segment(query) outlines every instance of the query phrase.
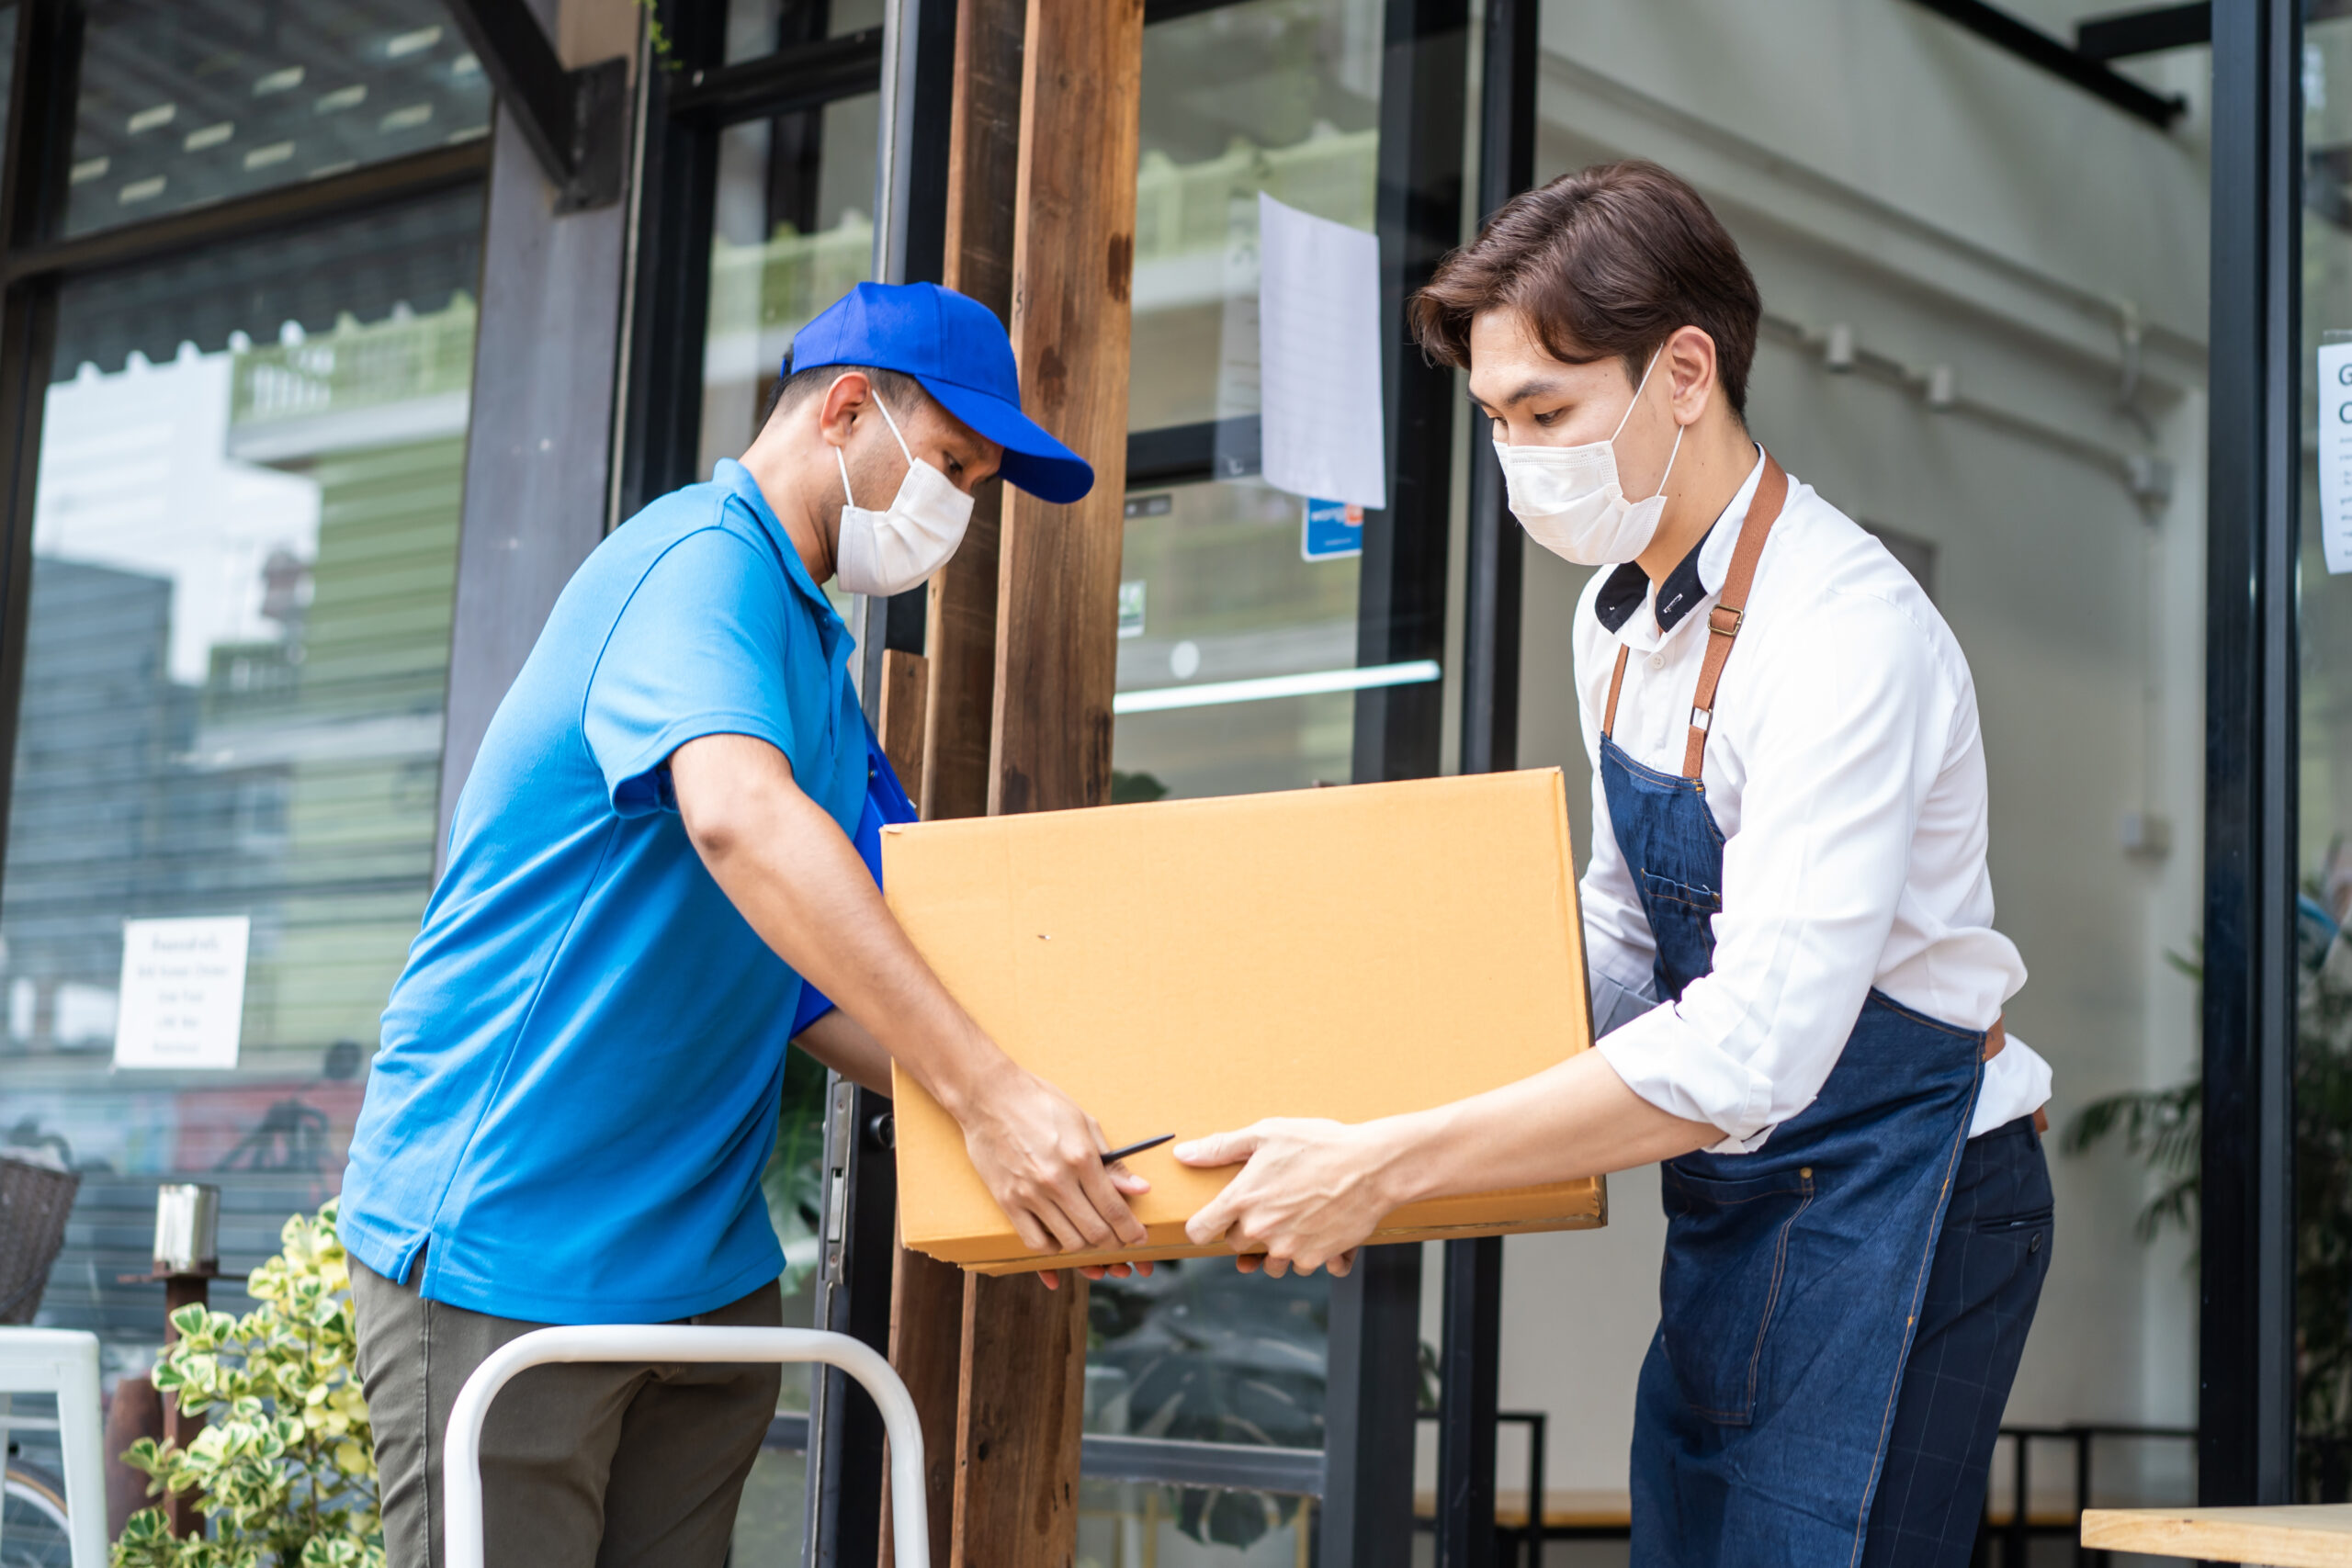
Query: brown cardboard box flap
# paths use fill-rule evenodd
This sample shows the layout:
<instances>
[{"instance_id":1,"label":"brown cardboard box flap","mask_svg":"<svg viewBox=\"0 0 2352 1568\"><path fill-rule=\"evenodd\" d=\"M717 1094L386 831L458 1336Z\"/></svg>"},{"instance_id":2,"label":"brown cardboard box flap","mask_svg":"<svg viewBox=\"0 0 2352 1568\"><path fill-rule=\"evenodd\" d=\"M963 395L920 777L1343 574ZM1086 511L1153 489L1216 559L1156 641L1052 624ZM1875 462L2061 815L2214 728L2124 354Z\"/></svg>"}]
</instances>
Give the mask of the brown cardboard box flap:
<instances>
[{"instance_id":1,"label":"brown cardboard box flap","mask_svg":"<svg viewBox=\"0 0 2352 1568\"><path fill-rule=\"evenodd\" d=\"M1016 1059L1062 1087L1095 1115L1114 1145L1169 1132L1188 1138L1278 1115L1362 1121L1441 1103L1531 1076L1591 1043L1589 1009L1561 773L1550 770L951 821L886 829L883 844L888 903L914 942L977 1021ZM1125 1258L1199 1256L1182 1227L1232 1174L1187 1169L1163 1145L1130 1162L1154 1187L1135 1207L1151 1235L1146 1247L1103 1257L1030 1256L969 1165L957 1125L903 1074L895 1085L901 1235L909 1247L994 1273ZM1598 1226L1606 1217L1603 1183L1591 1179L1418 1203L1389 1217L1379 1240Z\"/></svg>"}]
</instances>

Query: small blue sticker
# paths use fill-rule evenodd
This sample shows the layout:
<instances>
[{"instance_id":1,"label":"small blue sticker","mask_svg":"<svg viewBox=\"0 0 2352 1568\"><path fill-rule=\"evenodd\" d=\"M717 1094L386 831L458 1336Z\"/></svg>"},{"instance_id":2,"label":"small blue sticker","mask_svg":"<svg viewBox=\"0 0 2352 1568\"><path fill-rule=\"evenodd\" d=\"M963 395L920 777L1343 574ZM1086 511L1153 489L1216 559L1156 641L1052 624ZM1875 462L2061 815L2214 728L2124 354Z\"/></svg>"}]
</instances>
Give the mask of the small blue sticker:
<instances>
[{"instance_id":1,"label":"small blue sticker","mask_svg":"<svg viewBox=\"0 0 2352 1568\"><path fill-rule=\"evenodd\" d=\"M1343 502L1309 499L1305 503L1302 540L1302 558L1307 561L1330 560L1360 556L1363 547L1363 508Z\"/></svg>"}]
</instances>

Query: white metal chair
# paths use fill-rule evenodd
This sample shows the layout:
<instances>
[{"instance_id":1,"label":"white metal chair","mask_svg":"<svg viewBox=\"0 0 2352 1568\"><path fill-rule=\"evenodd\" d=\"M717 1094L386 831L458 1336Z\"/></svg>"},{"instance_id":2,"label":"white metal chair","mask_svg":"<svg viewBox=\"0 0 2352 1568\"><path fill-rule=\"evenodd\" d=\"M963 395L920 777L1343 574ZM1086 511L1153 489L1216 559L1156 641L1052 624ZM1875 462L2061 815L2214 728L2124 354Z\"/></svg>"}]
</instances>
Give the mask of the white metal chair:
<instances>
[{"instance_id":1,"label":"white metal chair","mask_svg":"<svg viewBox=\"0 0 2352 1568\"><path fill-rule=\"evenodd\" d=\"M447 1568L483 1568L485 1551L480 1453L481 1431L491 1403L507 1382L526 1367L559 1362L820 1362L838 1367L861 1382L879 1407L888 1437L896 1568L930 1568L922 1432L911 1397L886 1359L862 1342L842 1334L804 1329L633 1325L591 1325L542 1328L515 1338L488 1357L466 1382L451 1411L444 1450L444 1481L447 1501L446 1555Z\"/></svg>"},{"instance_id":2,"label":"white metal chair","mask_svg":"<svg viewBox=\"0 0 2352 1568\"><path fill-rule=\"evenodd\" d=\"M89 1332L12 1326L0 1327L0 1454L5 1454L8 1429L52 1429L60 1434L73 1568L106 1568L107 1551L98 1339ZM17 1416L7 1410L10 1395L41 1392L54 1396L57 1413L55 1419Z\"/></svg>"}]
</instances>

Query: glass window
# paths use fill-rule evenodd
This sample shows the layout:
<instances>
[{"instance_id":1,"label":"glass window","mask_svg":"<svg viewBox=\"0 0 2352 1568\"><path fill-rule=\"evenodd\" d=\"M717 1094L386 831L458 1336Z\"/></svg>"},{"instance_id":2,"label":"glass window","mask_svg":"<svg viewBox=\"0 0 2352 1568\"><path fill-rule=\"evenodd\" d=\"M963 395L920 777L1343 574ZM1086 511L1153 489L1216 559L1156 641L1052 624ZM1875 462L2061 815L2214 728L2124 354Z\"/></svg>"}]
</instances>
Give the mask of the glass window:
<instances>
[{"instance_id":1,"label":"glass window","mask_svg":"<svg viewBox=\"0 0 2352 1568\"><path fill-rule=\"evenodd\" d=\"M2177 1177L2115 1136L2074 1152L2066 1137L2093 1101L2127 1093L2155 1113L2199 1072L2194 954L2201 925L2208 196L2201 129L2210 107L2210 54L2195 48L2131 58L2118 68L2192 107L2165 132L1917 7L1702 5L1702 26L1639 0L1554 0L1544 6L1537 180L1629 154L1654 158L1693 182L1741 245L1764 303L1747 401L1751 432L1802 481L1876 536L1921 582L1971 666L1990 792L1988 867L1999 929L2020 949L2030 977L2007 1008L2007 1026L2053 1066L2050 1165L2064 1224L2005 1419L2015 1426L2121 1421L2185 1428L2197 1412L2194 1238L2169 1223L2140 1230L2143 1210ZM1509 1240L1502 1377L1512 1404L1552 1411L1549 1485L1622 1493L1636 1368L1655 1325L1662 1220L1654 1167L1612 1176L1606 1231ZM1525 550L1518 760L1566 770L1578 851L1588 846L1591 772L1570 675L1575 616L1590 574L1531 544ZM2189 1441L2112 1439L2096 1444L2091 1495L2119 1506L2194 1495ZM2035 1444L2030 1508L2072 1511L2075 1476L2063 1448ZM2018 9L2055 34L2106 8L2093 0L2052 0ZM1836 90L1790 96L1773 84L1815 78L1835 54Z\"/></svg>"},{"instance_id":2,"label":"glass window","mask_svg":"<svg viewBox=\"0 0 2352 1568\"><path fill-rule=\"evenodd\" d=\"M1082 1568L1306 1568L1314 1562L1315 1499L1260 1493L1089 1481L1080 1483L1078 1522L1078 1557Z\"/></svg>"},{"instance_id":3,"label":"glass window","mask_svg":"<svg viewBox=\"0 0 2352 1568\"><path fill-rule=\"evenodd\" d=\"M870 94L830 103L821 108L735 125L721 133L711 254L710 296L704 362L704 400L697 478L707 477L718 457L739 456L756 433L793 336L809 318L872 275L874 166L878 130L879 96Z\"/></svg>"},{"instance_id":4,"label":"glass window","mask_svg":"<svg viewBox=\"0 0 2352 1568\"><path fill-rule=\"evenodd\" d=\"M1129 413L1130 429L1140 430L1252 415L1257 412L1257 197L1261 190L1292 207L1368 231L1374 226L1382 7L1366 0L1250 0L1148 28L1145 38Z\"/></svg>"},{"instance_id":5,"label":"glass window","mask_svg":"<svg viewBox=\"0 0 2352 1568\"><path fill-rule=\"evenodd\" d=\"M741 456L763 423L792 337L806 321L872 274L873 208L879 99L869 93L808 110L731 125L718 133L696 479L707 478L719 458ZM798 1326L813 1324L825 1074L813 1060L796 1051L787 1063L784 1111L763 1187L786 1257L784 1321ZM805 1461L799 1451L763 1451L749 1481L734 1539L738 1562L774 1562L798 1552L803 1530ZM783 36L785 43L879 24L878 0L834 0L834 4L736 0L729 17L771 40L790 26L812 29ZM785 1411L807 1411L809 1387L805 1369L786 1368L781 1401ZM768 52L775 41L753 48L730 29L729 58Z\"/></svg>"},{"instance_id":6,"label":"glass window","mask_svg":"<svg viewBox=\"0 0 2352 1568\"><path fill-rule=\"evenodd\" d=\"M1199 450L1221 477L1130 487L1122 561L1113 799L1133 801L1344 784L1352 780L1362 516L1275 491L1256 477L1258 193L1367 232L1374 227L1383 6L1372 0L1249 0L1149 27L1145 33L1129 417L1131 432L1216 424ZM1288 1448L1321 1448L1329 1280L1240 1277L1227 1259L1164 1264L1151 1280L1105 1280L1093 1287L1087 1425L1095 1432ZM1312 1506L1267 1495L1090 1483L1080 1537L1099 1562L1305 1560Z\"/></svg>"},{"instance_id":7,"label":"glass window","mask_svg":"<svg viewBox=\"0 0 2352 1568\"><path fill-rule=\"evenodd\" d=\"M1348 783L1351 780L1361 514L1279 492L1256 479L1258 194L1367 231L1374 226L1382 8L1369 0L1249 0L1146 29L1129 427L1139 432L1216 423L1216 435L1199 446L1221 478L1130 490L1122 570L1114 799L1131 800Z\"/></svg>"},{"instance_id":8,"label":"glass window","mask_svg":"<svg viewBox=\"0 0 2352 1568\"><path fill-rule=\"evenodd\" d=\"M483 72L437 0L289 0L256 6L198 6L177 0L88 0L63 232L76 235L486 135L492 98Z\"/></svg>"},{"instance_id":9,"label":"glass window","mask_svg":"<svg viewBox=\"0 0 2352 1568\"><path fill-rule=\"evenodd\" d=\"M116 1366L141 1365L161 1337L161 1292L116 1279L145 1269L157 1181L198 1179L222 1187L221 1263L240 1272L277 1249L281 1222L336 1192L383 1002L416 929L430 883L479 263L479 190L305 231L215 246L172 263L66 284L41 433L24 678L0 903L0 1061L8 1144L49 1147L84 1172L73 1225L41 1306L41 1322L98 1330ZM117 1066L149 1039L163 1061L183 1043L135 1025L151 988L126 965L127 941L187 931L231 926L244 947L241 1019L231 978L229 1054L206 1065ZM226 1283L215 1294L227 1311L250 1306Z\"/></svg>"},{"instance_id":10,"label":"glass window","mask_svg":"<svg viewBox=\"0 0 2352 1568\"><path fill-rule=\"evenodd\" d=\"M883 0L728 0L724 60L729 63L754 59L799 44L880 28L883 24Z\"/></svg>"},{"instance_id":11,"label":"glass window","mask_svg":"<svg viewBox=\"0 0 2352 1568\"><path fill-rule=\"evenodd\" d=\"M2352 1075L2352 948L2342 933L2352 921L2352 539L2340 523L2347 505L2341 437L2352 368L2352 24L2315 17L2307 27L2303 75L2305 146L2301 384L2304 389L2299 617L2301 747L2298 923L2301 981L2298 998L2294 1122L2300 1246L2297 1250L2298 1453L2300 1500L2340 1502L2352 1495L2352 1325L2331 1304L2352 1291L2352 1190L2342 1149L2342 1108Z\"/></svg>"}]
</instances>

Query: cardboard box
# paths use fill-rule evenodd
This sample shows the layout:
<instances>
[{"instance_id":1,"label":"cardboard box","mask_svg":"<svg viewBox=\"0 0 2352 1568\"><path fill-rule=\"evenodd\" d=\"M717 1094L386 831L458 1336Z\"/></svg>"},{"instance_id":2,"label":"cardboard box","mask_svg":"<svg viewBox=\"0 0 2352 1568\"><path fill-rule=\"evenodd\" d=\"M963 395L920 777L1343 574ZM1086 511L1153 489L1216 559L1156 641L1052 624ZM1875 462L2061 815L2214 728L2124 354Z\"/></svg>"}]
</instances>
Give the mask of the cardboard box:
<instances>
[{"instance_id":1,"label":"cardboard box","mask_svg":"<svg viewBox=\"0 0 2352 1568\"><path fill-rule=\"evenodd\" d=\"M888 903L949 988L1011 1055L1061 1087L1095 1115L1114 1146L1168 1132L1191 1137L1276 1115L1364 1120L1445 1102L1529 1076L1590 1044L1590 1012L1561 773L1550 770L949 821L884 829ZM1031 1256L978 1179L954 1120L903 1074L895 1086L901 1235L909 1247L992 1274L1122 1258L1198 1257L1227 1249L1190 1245L1182 1226L1233 1175L1181 1167L1165 1145L1130 1162L1154 1187L1136 1206L1150 1242L1120 1254ZM1605 1223L1605 1184L1596 1179L1413 1204L1389 1217L1376 1242L1590 1227Z\"/></svg>"}]
</instances>

